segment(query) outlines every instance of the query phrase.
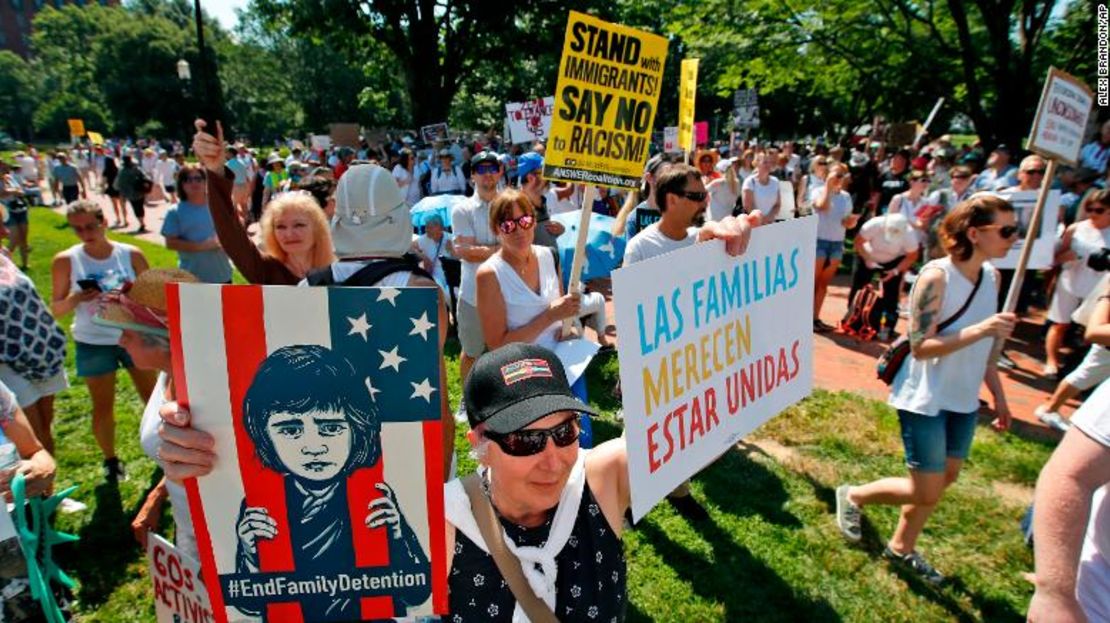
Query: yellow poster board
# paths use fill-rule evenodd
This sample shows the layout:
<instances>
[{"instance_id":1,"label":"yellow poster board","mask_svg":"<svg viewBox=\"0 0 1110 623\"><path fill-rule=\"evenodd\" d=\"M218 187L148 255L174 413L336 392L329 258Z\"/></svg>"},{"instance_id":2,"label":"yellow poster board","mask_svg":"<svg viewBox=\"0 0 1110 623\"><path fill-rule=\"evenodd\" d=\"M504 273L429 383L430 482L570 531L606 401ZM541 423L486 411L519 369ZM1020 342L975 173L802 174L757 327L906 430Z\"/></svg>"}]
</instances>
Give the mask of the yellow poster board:
<instances>
[{"instance_id":1,"label":"yellow poster board","mask_svg":"<svg viewBox=\"0 0 1110 623\"><path fill-rule=\"evenodd\" d=\"M668 45L664 37L604 21L582 13L571 11L568 20L557 82L554 112L545 156L544 177L550 180L623 188L637 188L647 160Z\"/></svg>"},{"instance_id":2,"label":"yellow poster board","mask_svg":"<svg viewBox=\"0 0 1110 623\"><path fill-rule=\"evenodd\" d=\"M99 132L88 131L87 135L90 141L94 145L103 145L104 141L103 137Z\"/></svg>"},{"instance_id":3,"label":"yellow poster board","mask_svg":"<svg viewBox=\"0 0 1110 623\"><path fill-rule=\"evenodd\" d=\"M71 136L76 137L84 136L86 132L82 119L68 119L67 121Z\"/></svg>"},{"instance_id":4,"label":"yellow poster board","mask_svg":"<svg viewBox=\"0 0 1110 623\"><path fill-rule=\"evenodd\" d=\"M681 62L680 77L679 111L678 124L678 145L681 150L692 151L694 143L694 124L698 69L699 59L686 59Z\"/></svg>"}]
</instances>

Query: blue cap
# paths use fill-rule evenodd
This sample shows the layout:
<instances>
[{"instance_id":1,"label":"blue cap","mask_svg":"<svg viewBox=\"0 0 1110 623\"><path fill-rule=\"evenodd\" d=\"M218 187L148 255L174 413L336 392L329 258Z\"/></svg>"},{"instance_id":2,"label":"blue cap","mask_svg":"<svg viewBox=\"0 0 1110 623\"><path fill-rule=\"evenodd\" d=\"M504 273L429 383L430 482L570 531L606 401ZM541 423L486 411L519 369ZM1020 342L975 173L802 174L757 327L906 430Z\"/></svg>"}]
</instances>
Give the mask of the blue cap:
<instances>
[{"instance_id":1,"label":"blue cap","mask_svg":"<svg viewBox=\"0 0 1110 623\"><path fill-rule=\"evenodd\" d=\"M517 172L518 176L523 177L528 174L537 171L542 171L544 164L544 160L543 156L535 152L529 152L520 156L517 160Z\"/></svg>"}]
</instances>

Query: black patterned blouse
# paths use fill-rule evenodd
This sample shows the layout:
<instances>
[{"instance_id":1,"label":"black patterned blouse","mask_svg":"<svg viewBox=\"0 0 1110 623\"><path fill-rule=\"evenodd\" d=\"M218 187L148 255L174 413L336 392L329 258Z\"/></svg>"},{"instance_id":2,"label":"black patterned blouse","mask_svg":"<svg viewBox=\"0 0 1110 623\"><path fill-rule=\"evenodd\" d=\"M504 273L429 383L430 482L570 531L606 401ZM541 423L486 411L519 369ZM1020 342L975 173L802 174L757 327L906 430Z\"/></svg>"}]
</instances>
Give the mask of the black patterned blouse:
<instances>
[{"instance_id":1,"label":"black patterned blouse","mask_svg":"<svg viewBox=\"0 0 1110 623\"><path fill-rule=\"evenodd\" d=\"M626 607L626 565L621 541L610 527L587 483L584 487L578 514L567 544L555 557L557 569L555 613L560 622L600 622L607 623L623 621ZM515 599L491 557L461 532L457 531L454 557L448 581L450 612L443 620L449 623L511 621L515 605ZM501 519L502 526L517 545L540 547L545 543L551 527L552 510L546 523L534 528L526 528Z\"/></svg>"}]
</instances>

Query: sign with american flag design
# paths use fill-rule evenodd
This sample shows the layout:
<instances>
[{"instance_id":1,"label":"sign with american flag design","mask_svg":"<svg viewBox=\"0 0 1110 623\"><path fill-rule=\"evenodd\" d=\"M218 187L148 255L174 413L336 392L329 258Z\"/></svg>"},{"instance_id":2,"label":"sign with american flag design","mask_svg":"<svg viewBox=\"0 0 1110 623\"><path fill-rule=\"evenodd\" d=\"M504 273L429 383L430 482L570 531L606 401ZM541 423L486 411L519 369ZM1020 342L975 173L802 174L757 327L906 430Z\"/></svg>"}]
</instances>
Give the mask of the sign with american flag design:
<instances>
[{"instance_id":1,"label":"sign with american flag design","mask_svg":"<svg viewBox=\"0 0 1110 623\"><path fill-rule=\"evenodd\" d=\"M314 288L169 284L167 288L177 398L193 413L193 426L215 436L217 462L211 474L185 483L203 571L216 622L257 621L307 623L443 614L447 608L442 475L437 291L429 288Z\"/></svg>"}]
</instances>

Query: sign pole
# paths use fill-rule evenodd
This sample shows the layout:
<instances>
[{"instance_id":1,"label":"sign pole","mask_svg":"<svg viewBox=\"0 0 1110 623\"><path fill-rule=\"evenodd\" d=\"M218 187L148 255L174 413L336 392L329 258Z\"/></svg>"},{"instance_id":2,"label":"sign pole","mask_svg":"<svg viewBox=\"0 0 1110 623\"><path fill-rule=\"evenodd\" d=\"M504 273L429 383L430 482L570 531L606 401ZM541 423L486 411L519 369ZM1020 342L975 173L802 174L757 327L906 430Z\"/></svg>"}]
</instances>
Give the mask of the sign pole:
<instances>
[{"instance_id":1,"label":"sign pole","mask_svg":"<svg viewBox=\"0 0 1110 623\"><path fill-rule=\"evenodd\" d=\"M591 185L584 186L576 244L571 267L570 279L567 290L568 294L581 293L581 276L586 254L586 245L588 237L588 230L592 212L592 206L597 189ZM563 319L562 331L561 333L564 338L570 337L573 333L573 328L576 318Z\"/></svg>"}]
</instances>

